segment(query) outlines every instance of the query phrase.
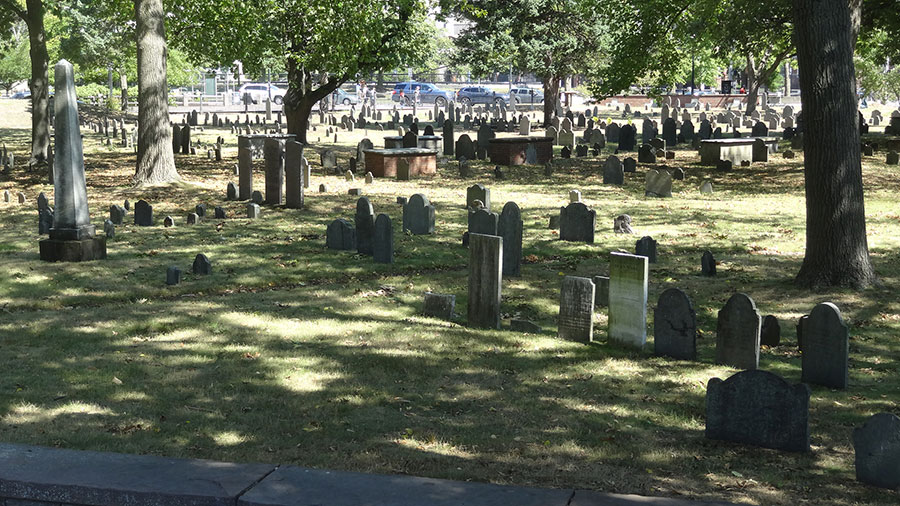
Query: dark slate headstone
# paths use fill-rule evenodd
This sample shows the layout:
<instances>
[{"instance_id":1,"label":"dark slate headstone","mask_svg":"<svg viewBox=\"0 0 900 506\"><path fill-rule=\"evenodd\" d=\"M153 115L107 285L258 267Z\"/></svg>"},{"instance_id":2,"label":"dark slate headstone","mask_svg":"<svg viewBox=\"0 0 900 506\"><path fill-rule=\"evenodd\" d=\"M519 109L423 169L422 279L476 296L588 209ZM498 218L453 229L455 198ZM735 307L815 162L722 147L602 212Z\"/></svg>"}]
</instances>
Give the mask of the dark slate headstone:
<instances>
[{"instance_id":1,"label":"dark slate headstone","mask_svg":"<svg viewBox=\"0 0 900 506\"><path fill-rule=\"evenodd\" d=\"M143 200L139 200L134 207L134 224L138 226L153 226L153 215L152 206Z\"/></svg>"},{"instance_id":2,"label":"dark slate headstone","mask_svg":"<svg viewBox=\"0 0 900 506\"><path fill-rule=\"evenodd\" d=\"M479 200L488 212L491 208L490 189L479 183L471 186L467 188L466 207L473 207L473 203L475 200Z\"/></svg>"},{"instance_id":3,"label":"dark slate headstone","mask_svg":"<svg viewBox=\"0 0 900 506\"><path fill-rule=\"evenodd\" d=\"M561 240L579 242L593 243L596 218L596 212L580 202L575 203L571 203L567 206L560 209L560 231L559 236Z\"/></svg>"},{"instance_id":4,"label":"dark slate headstone","mask_svg":"<svg viewBox=\"0 0 900 506\"><path fill-rule=\"evenodd\" d=\"M472 327L499 329L501 320L500 306L501 300L502 260L503 240L498 236L494 236L478 234L470 234L469 251L469 264L467 313L468 325Z\"/></svg>"},{"instance_id":5,"label":"dark slate headstone","mask_svg":"<svg viewBox=\"0 0 900 506\"><path fill-rule=\"evenodd\" d=\"M758 138L754 140L752 148L752 162L767 162L769 153L767 145L763 139Z\"/></svg>"},{"instance_id":6,"label":"dark slate headstone","mask_svg":"<svg viewBox=\"0 0 900 506\"><path fill-rule=\"evenodd\" d=\"M327 228L326 233L326 246L328 249L341 250L349 250L351 251L356 249L356 232L352 224L346 219L340 218L331 222Z\"/></svg>"},{"instance_id":7,"label":"dark slate headstone","mask_svg":"<svg viewBox=\"0 0 900 506\"><path fill-rule=\"evenodd\" d=\"M193 274L198 275L208 275L212 274L212 268L211 263L207 256L203 254L197 254L193 262L192 266L192 270Z\"/></svg>"},{"instance_id":8,"label":"dark slate headstone","mask_svg":"<svg viewBox=\"0 0 900 506\"><path fill-rule=\"evenodd\" d=\"M393 240L393 227L392 222L389 216L382 213L377 216L374 222L373 253L373 258L376 263L393 263L393 255L394 251Z\"/></svg>"},{"instance_id":9,"label":"dark slate headstone","mask_svg":"<svg viewBox=\"0 0 900 506\"><path fill-rule=\"evenodd\" d=\"M457 140L455 144L455 155L457 160L465 159L468 160L476 159L475 146L468 134L463 134Z\"/></svg>"},{"instance_id":10,"label":"dark slate headstone","mask_svg":"<svg viewBox=\"0 0 900 506\"><path fill-rule=\"evenodd\" d=\"M619 158L613 155L608 158L604 164L603 169L603 184L624 185L624 167Z\"/></svg>"},{"instance_id":11,"label":"dark slate headstone","mask_svg":"<svg viewBox=\"0 0 900 506\"><path fill-rule=\"evenodd\" d=\"M358 253L362 255L373 255L374 251L375 219L375 213L372 205L367 197L362 197L357 200L354 221L356 233L356 248Z\"/></svg>"},{"instance_id":12,"label":"dark slate headstone","mask_svg":"<svg viewBox=\"0 0 900 506\"><path fill-rule=\"evenodd\" d=\"M467 226L467 230L470 234L475 233L487 235L497 235L499 216L497 213L492 213L483 208L479 208L472 211L468 212Z\"/></svg>"},{"instance_id":13,"label":"dark slate headstone","mask_svg":"<svg viewBox=\"0 0 900 506\"><path fill-rule=\"evenodd\" d=\"M126 213L125 209L118 205L114 204L110 206L109 213L109 220L115 225L119 225L123 224Z\"/></svg>"},{"instance_id":14,"label":"dark slate headstone","mask_svg":"<svg viewBox=\"0 0 900 506\"><path fill-rule=\"evenodd\" d=\"M48 206L39 210L39 224L38 229L39 235L44 235L49 234L53 224L54 210Z\"/></svg>"},{"instance_id":15,"label":"dark slate headstone","mask_svg":"<svg viewBox=\"0 0 900 506\"><path fill-rule=\"evenodd\" d=\"M408 231L414 235L422 235L434 233L435 221L435 208L423 194L414 194L403 207L402 224L404 232Z\"/></svg>"},{"instance_id":16,"label":"dark slate headstone","mask_svg":"<svg viewBox=\"0 0 900 506\"><path fill-rule=\"evenodd\" d=\"M855 452L855 468L857 481L878 487L896 490L900 487L900 417L890 413L883 412L874 415L867 419L863 426L853 430L853 444Z\"/></svg>"},{"instance_id":17,"label":"dark slate headstone","mask_svg":"<svg viewBox=\"0 0 900 506\"><path fill-rule=\"evenodd\" d=\"M520 209L515 202L510 201L505 204L500 215L498 225L498 233L503 239L503 276L517 276L520 274L522 254L523 226Z\"/></svg>"},{"instance_id":18,"label":"dark slate headstone","mask_svg":"<svg viewBox=\"0 0 900 506\"><path fill-rule=\"evenodd\" d=\"M757 369L759 360L759 351L761 324L761 318L753 300L745 294L737 293L731 297L723 308L718 313L716 345L716 363L749 370Z\"/></svg>"},{"instance_id":19,"label":"dark slate headstone","mask_svg":"<svg viewBox=\"0 0 900 506\"><path fill-rule=\"evenodd\" d=\"M626 173L635 173L636 169L637 163L635 159L631 157L624 158L624 164L623 171Z\"/></svg>"},{"instance_id":20,"label":"dark slate headstone","mask_svg":"<svg viewBox=\"0 0 900 506\"><path fill-rule=\"evenodd\" d=\"M423 315L450 321L454 316L455 308L455 295L443 294L437 294L430 292L425 292L424 296Z\"/></svg>"},{"instance_id":21,"label":"dark slate headstone","mask_svg":"<svg viewBox=\"0 0 900 506\"><path fill-rule=\"evenodd\" d=\"M639 147L638 152L638 162L648 164L656 163L657 160L655 148L651 145L647 144L644 144Z\"/></svg>"},{"instance_id":22,"label":"dark slate headstone","mask_svg":"<svg viewBox=\"0 0 900 506\"><path fill-rule=\"evenodd\" d=\"M706 250L701 257L701 271L702 275L707 276L716 276L716 262L711 252Z\"/></svg>"},{"instance_id":23,"label":"dark slate headstone","mask_svg":"<svg viewBox=\"0 0 900 506\"><path fill-rule=\"evenodd\" d=\"M167 268L166 279L166 284L171 286L179 284L181 280L182 271L176 266L171 266Z\"/></svg>"},{"instance_id":24,"label":"dark slate headstone","mask_svg":"<svg viewBox=\"0 0 900 506\"><path fill-rule=\"evenodd\" d=\"M618 149L620 152L625 151L633 151L636 144L636 128L632 125L625 125L620 130L618 142Z\"/></svg>"},{"instance_id":25,"label":"dark slate headstone","mask_svg":"<svg viewBox=\"0 0 900 506\"><path fill-rule=\"evenodd\" d=\"M760 344L771 347L777 347L780 343L781 333L779 321L774 315L768 315L764 317L761 330Z\"/></svg>"},{"instance_id":26,"label":"dark slate headstone","mask_svg":"<svg viewBox=\"0 0 900 506\"><path fill-rule=\"evenodd\" d=\"M195 212L198 216L198 217L202 218L206 216L206 204L199 204L195 206Z\"/></svg>"},{"instance_id":27,"label":"dark slate headstone","mask_svg":"<svg viewBox=\"0 0 900 506\"><path fill-rule=\"evenodd\" d=\"M848 329L842 318L840 311L833 303L827 302L817 305L804 323L803 332L802 365L802 381L837 389L848 388L849 334Z\"/></svg>"},{"instance_id":28,"label":"dark slate headstone","mask_svg":"<svg viewBox=\"0 0 900 506\"><path fill-rule=\"evenodd\" d=\"M661 294L654 312L654 354L685 360L696 360L697 351L696 346L697 328L696 315L689 297L682 291L676 288L668 288Z\"/></svg>"},{"instance_id":29,"label":"dark slate headstone","mask_svg":"<svg viewBox=\"0 0 900 506\"><path fill-rule=\"evenodd\" d=\"M663 121L662 132L662 137L665 141L667 146L675 146L677 143L677 128L675 120L673 118L669 118Z\"/></svg>"},{"instance_id":30,"label":"dark slate headstone","mask_svg":"<svg viewBox=\"0 0 900 506\"><path fill-rule=\"evenodd\" d=\"M594 276L592 279L595 286L595 305L601 307L608 307L609 303L609 293L610 279L606 276Z\"/></svg>"},{"instance_id":31,"label":"dark slate headstone","mask_svg":"<svg viewBox=\"0 0 900 506\"><path fill-rule=\"evenodd\" d=\"M410 131L405 134L402 138L401 144L403 148L418 148L418 136L411 131Z\"/></svg>"},{"instance_id":32,"label":"dark slate headstone","mask_svg":"<svg viewBox=\"0 0 900 506\"><path fill-rule=\"evenodd\" d=\"M222 207L218 206L217 205L214 209L214 215L215 219L226 219L227 216L225 211Z\"/></svg>"},{"instance_id":33,"label":"dark slate headstone","mask_svg":"<svg viewBox=\"0 0 900 506\"><path fill-rule=\"evenodd\" d=\"M593 331L593 315L595 292L595 285L590 278L571 276L567 276L563 279L560 296L558 323L558 336L563 339L585 343L592 343Z\"/></svg>"},{"instance_id":34,"label":"dark slate headstone","mask_svg":"<svg viewBox=\"0 0 900 506\"><path fill-rule=\"evenodd\" d=\"M750 370L737 373L724 381L714 377L708 382L706 401L706 435L708 439L722 440L785 451L806 452L810 448L809 415L810 388L803 383L792 385L777 375L766 371Z\"/></svg>"},{"instance_id":35,"label":"dark slate headstone","mask_svg":"<svg viewBox=\"0 0 900 506\"><path fill-rule=\"evenodd\" d=\"M636 241L635 250L635 254L639 256L643 256L647 257L649 263L657 263L657 241L649 236L645 236Z\"/></svg>"},{"instance_id":36,"label":"dark slate headstone","mask_svg":"<svg viewBox=\"0 0 900 506\"><path fill-rule=\"evenodd\" d=\"M226 200L232 201L237 199L238 193L237 188L235 184L229 181L226 188Z\"/></svg>"},{"instance_id":37,"label":"dark slate headstone","mask_svg":"<svg viewBox=\"0 0 900 506\"><path fill-rule=\"evenodd\" d=\"M443 125L443 134L442 138L443 148L443 154L446 156L453 156L455 144L454 139L454 125L453 121L445 121Z\"/></svg>"},{"instance_id":38,"label":"dark slate headstone","mask_svg":"<svg viewBox=\"0 0 900 506\"><path fill-rule=\"evenodd\" d=\"M163 221L163 226L166 228L174 227L175 225L175 221L173 217L171 216L166 216Z\"/></svg>"},{"instance_id":39,"label":"dark slate headstone","mask_svg":"<svg viewBox=\"0 0 900 506\"><path fill-rule=\"evenodd\" d=\"M186 223L189 225L194 225L200 222L200 217L195 213L189 213L186 219Z\"/></svg>"},{"instance_id":40,"label":"dark slate headstone","mask_svg":"<svg viewBox=\"0 0 900 506\"><path fill-rule=\"evenodd\" d=\"M567 146L563 146L563 147L560 152L560 154L561 158L566 159L572 158L571 157L571 149Z\"/></svg>"},{"instance_id":41,"label":"dark slate headstone","mask_svg":"<svg viewBox=\"0 0 900 506\"><path fill-rule=\"evenodd\" d=\"M281 205L284 199L283 191L285 175L284 156L284 140L275 138L266 138L264 144L263 150L265 163L265 203L272 205Z\"/></svg>"}]
</instances>

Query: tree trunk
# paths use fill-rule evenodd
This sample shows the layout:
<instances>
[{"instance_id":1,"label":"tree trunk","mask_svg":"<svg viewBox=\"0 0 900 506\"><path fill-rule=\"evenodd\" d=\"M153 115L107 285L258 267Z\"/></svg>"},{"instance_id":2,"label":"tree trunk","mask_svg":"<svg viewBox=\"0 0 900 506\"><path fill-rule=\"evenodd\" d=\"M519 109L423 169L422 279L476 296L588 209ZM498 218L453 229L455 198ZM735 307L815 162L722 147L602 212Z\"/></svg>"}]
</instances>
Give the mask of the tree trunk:
<instances>
[{"instance_id":1,"label":"tree trunk","mask_svg":"<svg viewBox=\"0 0 900 506\"><path fill-rule=\"evenodd\" d=\"M49 151L50 141L49 87L48 70L49 60L44 29L44 8L41 0L26 0L26 22L29 34L31 66L31 77L29 85L31 92L32 114L32 148L29 166L46 163Z\"/></svg>"},{"instance_id":2,"label":"tree trunk","mask_svg":"<svg viewBox=\"0 0 900 506\"><path fill-rule=\"evenodd\" d=\"M544 117L543 124L544 128L550 125L556 108L556 104L559 99L560 78L556 76L549 77L545 77L543 80L544 101L543 108Z\"/></svg>"},{"instance_id":3,"label":"tree trunk","mask_svg":"<svg viewBox=\"0 0 900 506\"><path fill-rule=\"evenodd\" d=\"M755 67L755 60L752 55L748 54L746 58L747 59L746 72L748 84L746 97L747 101L745 112L746 115L750 115L756 110L760 83L757 70Z\"/></svg>"},{"instance_id":4,"label":"tree trunk","mask_svg":"<svg viewBox=\"0 0 900 506\"><path fill-rule=\"evenodd\" d=\"M119 74L120 80L121 102L121 109L123 112L127 112L128 104L128 86L127 75L124 70L120 70Z\"/></svg>"},{"instance_id":5,"label":"tree trunk","mask_svg":"<svg viewBox=\"0 0 900 506\"><path fill-rule=\"evenodd\" d=\"M800 78L801 97L804 120L806 205L807 213L806 254L797 279L798 284L808 287L837 286L865 287L876 279L868 252L866 232L853 53L851 13L847 0L793 0L793 12Z\"/></svg>"},{"instance_id":6,"label":"tree trunk","mask_svg":"<svg viewBox=\"0 0 900 506\"><path fill-rule=\"evenodd\" d=\"M293 59L288 59L287 63L288 79L288 89L283 102L283 109L285 113L288 133L296 135L296 140L304 145L308 144L307 139L307 132L312 109L315 104L327 97L344 82L347 78L340 79L335 77L329 77L319 84L317 88L313 89L312 76L301 67L296 64Z\"/></svg>"},{"instance_id":7,"label":"tree trunk","mask_svg":"<svg viewBox=\"0 0 900 506\"><path fill-rule=\"evenodd\" d=\"M168 111L168 95L166 57L166 46L162 0L135 0L138 73L138 150L136 171L134 179L136 184L171 182L180 179L175 166L172 145L172 134Z\"/></svg>"}]
</instances>

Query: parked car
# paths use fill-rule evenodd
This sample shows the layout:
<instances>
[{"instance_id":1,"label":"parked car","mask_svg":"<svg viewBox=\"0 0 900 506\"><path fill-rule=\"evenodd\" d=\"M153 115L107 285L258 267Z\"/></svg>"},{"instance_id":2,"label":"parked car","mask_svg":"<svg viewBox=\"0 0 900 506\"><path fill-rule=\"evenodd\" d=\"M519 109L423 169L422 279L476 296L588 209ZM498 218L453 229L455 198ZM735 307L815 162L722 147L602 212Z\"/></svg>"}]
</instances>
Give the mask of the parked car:
<instances>
[{"instance_id":1,"label":"parked car","mask_svg":"<svg viewBox=\"0 0 900 506\"><path fill-rule=\"evenodd\" d=\"M10 96L10 98L15 99L27 99L31 97L31 93L28 89L24 91L20 91L15 93Z\"/></svg>"},{"instance_id":2,"label":"parked car","mask_svg":"<svg viewBox=\"0 0 900 506\"><path fill-rule=\"evenodd\" d=\"M270 95L270 90L273 103L278 104L282 104L287 91L274 85L269 85L265 83L248 83L241 86L235 94L235 101L242 102L246 94L249 94L251 101L255 104L264 102Z\"/></svg>"},{"instance_id":3,"label":"parked car","mask_svg":"<svg viewBox=\"0 0 900 506\"><path fill-rule=\"evenodd\" d=\"M544 99L544 95L542 90L528 87L517 87L511 89L511 96L515 97L518 104L543 103Z\"/></svg>"},{"instance_id":4,"label":"parked car","mask_svg":"<svg viewBox=\"0 0 900 506\"><path fill-rule=\"evenodd\" d=\"M509 104L509 95L504 93L499 93L482 86L471 86L460 89L457 93L457 98L459 102L465 105L472 104L490 104L503 102Z\"/></svg>"},{"instance_id":5,"label":"parked car","mask_svg":"<svg viewBox=\"0 0 900 506\"><path fill-rule=\"evenodd\" d=\"M442 90L431 84L415 82L402 82L395 85L391 96L392 101L400 103L402 91L403 101L406 104L411 104L414 99L416 86L419 88L419 102L423 104L436 104L440 107L445 107L452 99L452 93Z\"/></svg>"},{"instance_id":6,"label":"parked car","mask_svg":"<svg viewBox=\"0 0 900 506\"><path fill-rule=\"evenodd\" d=\"M350 93L342 89L338 88L333 92L336 96L335 97L335 104L354 105L358 103L358 96L354 93Z\"/></svg>"}]
</instances>

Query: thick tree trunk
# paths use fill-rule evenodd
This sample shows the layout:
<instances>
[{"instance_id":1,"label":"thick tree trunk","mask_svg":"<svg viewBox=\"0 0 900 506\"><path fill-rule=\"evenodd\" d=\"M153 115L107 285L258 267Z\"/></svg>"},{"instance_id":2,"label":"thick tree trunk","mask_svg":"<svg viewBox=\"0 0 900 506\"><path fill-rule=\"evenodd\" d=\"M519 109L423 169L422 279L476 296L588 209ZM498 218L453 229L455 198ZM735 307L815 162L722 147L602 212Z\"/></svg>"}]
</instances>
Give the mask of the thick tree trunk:
<instances>
[{"instance_id":1,"label":"thick tree trunk","mask_svg":"<svg viewBox=\"0 0 900 506\"><path fill-rule=\"evenodd\" d=\"M285 113L288 133L296 135L296 140L307 145L307 133L309 121L313 106L327 97L346 80L333 77L328 77L313 90L312 76L301 67L296 64L292 59L288 59L287 65L288 75L288 89L283 104L283 109Z\"/></svg>"},{"instance_id":2,"label":"thick tree trunk","mask_svg":"<svg viewBox=\"0 0 900 506\"><path fill-rule=\"evenodd\" d=\"M752 55L748 54L746 58L747 60L746 70L748 85L746 100L747 100L745 114L750 115L756 110L757 105L759 88L761 84L757 74L758 74L755 64L755 60Z\"/></svg>"},{"instance_id":3,"label":"thick tree trunk","mask_svg":"<svg viewBox=\"0 0 900 506\"><path fill-rule=\"evenodd\" d=\"M544 99L543 110L544 116L543 125L545 128L551 124L557 101L559 100L560 78L556 76L548 77L543 78L543 85Z\"/></svg>"},{"instance_id":4,"label":"thick tree trunk","mask_svg":"<svg viewBox=\"0 0 900 506\"><path fill-rule=\"evenodd\" d=\"M29 165L36 165L46 163L49 151L50 141L49 87L48 70L49 60L44 29L44 8L41 0L26 0L26 22L29 34L31 66L31 77L29 85L31 91L32 113L32 149Z\"/></svg>"},{"instance_id":5,"label":"thick tree trunk","mask_svg":"<svg viewBox=\"0 0 900 506\"><path fill-rule=\"evenodd\" d=\"M804 119L806 206L807 212L806 254L797 279L798 283L806 287L837 286L863 287L874 281L875 276L868 252L867 244L855 81L854 76L851 12L847 0L793 0L793 12L800 77L801 100Z\"/></svg>"},{"instance_id":6,"label":"thick tree trunk","mask_svg":"<svg viewBox=\"0 0 900 506\"><path fill-rule=\"evenodd\" d=\"M128 86L127 75L124 71L120 71L119 74L120 80L121 102L121 110L126 113L128 106Z\"/></svg>"},{"instance_id":7,"label":"thick tree trunk","mask_svg":"<svg viewBox=\"0 0 900 506\"><path fill-rule=\"evenodd\" d=\"M168 109L168 95L166 57L166 43L162 0L135 0L138 71L138 146L137 165L134 180L136 184L172 182L179 179L174 160L170 123Z\"/></svg>"}]
</instances>

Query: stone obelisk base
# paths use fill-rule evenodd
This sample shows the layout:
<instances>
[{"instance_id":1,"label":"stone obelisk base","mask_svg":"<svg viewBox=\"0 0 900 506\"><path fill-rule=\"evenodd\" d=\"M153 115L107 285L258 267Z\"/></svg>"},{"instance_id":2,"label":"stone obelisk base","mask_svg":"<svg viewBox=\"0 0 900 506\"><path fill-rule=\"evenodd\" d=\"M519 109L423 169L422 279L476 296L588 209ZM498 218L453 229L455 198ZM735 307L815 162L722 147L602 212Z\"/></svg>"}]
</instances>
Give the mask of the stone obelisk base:
<instances>
[{"instance_id":1,"label":"stone obelisk base","mask_svg":"<svg viewBox=\"0 0 900 506\"><path fill-rule=\"evenodd\" d=\"M106 242L106 238L101 236L79 240L70 240L44 239L39 242L40 256L41 260L52 262L78 262L105 259L107 257Z\"/></svg>"}]
</instances>

